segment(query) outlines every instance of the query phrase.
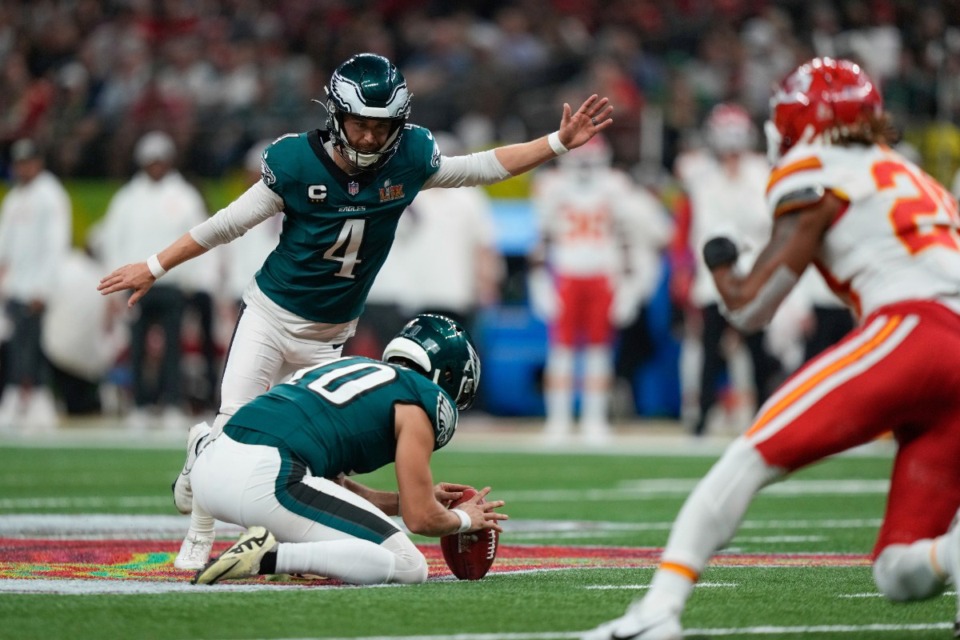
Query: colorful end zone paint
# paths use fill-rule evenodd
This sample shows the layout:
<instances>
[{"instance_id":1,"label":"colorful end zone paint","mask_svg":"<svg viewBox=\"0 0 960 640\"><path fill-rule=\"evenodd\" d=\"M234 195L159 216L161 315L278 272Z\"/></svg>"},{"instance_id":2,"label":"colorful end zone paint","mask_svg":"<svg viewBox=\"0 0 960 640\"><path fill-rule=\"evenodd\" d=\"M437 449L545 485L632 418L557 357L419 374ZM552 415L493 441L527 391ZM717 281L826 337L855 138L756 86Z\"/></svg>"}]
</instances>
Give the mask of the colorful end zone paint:
<instances>
[{"instance_id":1,"label":"colorful end zone paint","mask_svg":"<svg viewBox=\"0 0 960 640\"><path fill-rule=\"evenodd\" d=\"M179 548L179 542L134 540L64 540L0 538L0 580L32 580L186 582L193 572L174 569L173 560ZM573 569L621 568L650 568L655 567L662 549L649 548L574 546L502 545L490 573L508 573ZM870 556L855 554L720 554L712 560L711 566L807 567L812 566L870 566ZM428 560L430 579L449 578L451 574L445 565L438 544L418 546ZM338 583L328 580L298 580L294 582L275 582L270 585L334 585ZM230 545L229 540L215 544L214 553L220 553Z\"/></svg>"}]
</instances>

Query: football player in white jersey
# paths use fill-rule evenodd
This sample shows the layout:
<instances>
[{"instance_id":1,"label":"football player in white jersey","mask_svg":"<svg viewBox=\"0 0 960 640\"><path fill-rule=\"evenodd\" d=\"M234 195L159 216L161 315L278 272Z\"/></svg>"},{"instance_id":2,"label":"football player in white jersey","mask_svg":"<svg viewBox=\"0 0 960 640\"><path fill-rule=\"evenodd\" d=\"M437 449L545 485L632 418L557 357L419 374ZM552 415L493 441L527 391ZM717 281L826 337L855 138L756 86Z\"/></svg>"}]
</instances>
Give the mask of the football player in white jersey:
<instances>
[{"instance_id":1,"label":"football player in white jersey","mask_svg":"<svg viewBox=\"0 0 960 640\"><path fill-rule=\"evenodd\" d=\"M538 218L541 239L531 255L528 282L533 312L549 324L549 343L545 373L546 437L550 442L562 442L572 433L575 388L581 389L580 434L588 443L601 444L609 438L608 408L613 376L613 349L617 328L630 323L640 308L641 302L656 287L656 265L648 265L646 245L654 247L654 253L668 242L672 230L663 206L653 195L638 186L626 173L611 166L612 150L600 134L580 148L558 160L558 166L539 173L534 180L532 202ZM576 356L581 356L582 381L575 381Z\"/></svg>"},{"instance_id":2,"label":"football player in white jersey","mask_svg":"<svg viewBox=\"0 0 960 640\"><path fill-rule=\"evenodd\" d=\"M878 88L856 63L820 57L801 65L783 81L773 96L767 129L769 149L776 163L768 180L767 199L774 222L770 238L750 272L743 274L734 267L738 252L735 239L716 236L703 247L731 323L749 330L765 324L804 271L812 263L858 316L858 328L793 374L760 409L751 428L735 441L689 496L679 514L647 594L628 608L626 614L585 634L588 639L665 639L682 637L680 618L692 589L713 553L731 540L755 494L765 486L806 465L867 442L891 430L898 445L884 518L873 552L873 575L879 591L892 602L919 600L939 594L947 581L960 579L960 526L951 524L960 504L960 277L960 217L956 203L943 186L887 145L891 130Z\"/></svg>"}]
</instances>

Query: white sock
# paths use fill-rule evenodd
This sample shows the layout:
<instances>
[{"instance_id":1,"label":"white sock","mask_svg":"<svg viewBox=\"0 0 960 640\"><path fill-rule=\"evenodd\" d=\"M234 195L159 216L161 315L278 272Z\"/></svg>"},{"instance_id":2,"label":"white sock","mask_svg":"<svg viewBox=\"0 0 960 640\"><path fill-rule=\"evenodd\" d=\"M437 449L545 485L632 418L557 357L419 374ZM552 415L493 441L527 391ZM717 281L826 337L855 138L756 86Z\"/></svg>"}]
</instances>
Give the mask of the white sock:
<instances>
[{"instance_id":1,"label":"white sock","mask_svg":"<svg viewBox=\"0 0 960 640\"><path fill-rule=\"evenodd\" d=\"M647 594L640 602L638 611L656 613L663 610L668 610L679 616L694 587L695 582L676 572L662 569L658 569L654 574Z\"/></svg>"},{"instance_id":2,"label":"white sock","mask_svg":"<svg viewBox=\"0 0 960 640\"><path fill-rule=\"evenodd\" d=\"M683 608L691 592L695 580L704 569L711 556L732 538L753 498L761 488L782 474L781 470L768 466L758 452L742 438L730 445L720 459L700 482L686 500L674 523L661 562L678 565L691 574L687 577L679 572L661 568L655 574L649 590L641 603L641 610L650 604L663 603L679 613Z\"/></svg>"},{"instance_id":3,"label":"white sock","mask_svg":"<svg viewBox=\"0 0 960 640\"><path fill-rule=\"evenodd\" d=\"M955 551L950 539L951 531L949 531L945 534L940 536L933 541L933 554L932 558L933 570L945 579L950 578L950 568L953 564ZM954 583L958 582L960 577L953 576Z\"/></svg>"},{"instance_id":4,"label":"white sock","mask_svg":"<svg viewBox=\"0 0 960 640\"><path fill-rule=\"evenodd\" d=\"M196 536L205 537L213 537L215 534L215 519L204 511L194 503L191 513L191 517L190 526L186 537Z\"/></svg>"},{"instance_id":5,"label":"white sock","mask_svg":"<svg viewBox=\"0 0 960 640\"><path fill-rule=\"evenodd\" d=\"M876 559L873 566L873 572L875 583L883 595L892 601L901 602L925 599L940 593L945 585L946 573L938 573L935 563L939 563L936 547L948 547L948 544L936 544L934 540L925 539L909 544L896 544L887 546ZM942 571L946 572L949 565L944 563Z\"/></svg>"},{"instance_id":6,"label":"white sock","mask_svg":"<svg viewBox=\"0 0 960 640\"><path fill-rule=\"evenodd\" d=\"M548 431L558 435L569 431L572 424L573 410L573 385L574 365L573 352L569 348L560 346L553 346L549 348L545 380L545 405Z\"/></svg>"},{"instance_id":7,"label":"white sock","mask_svg":"<svg viewBox=\"0 0 960 640\"><path fill-rule=\"evenodd\" d=\"M382 546L361 539L348 539L320 542L280 543L277 550L276 573L301 573L314 574L337 579L354 584L377 584L390 582L394 576L396 556Z\"/></svg>"}]
</instances>

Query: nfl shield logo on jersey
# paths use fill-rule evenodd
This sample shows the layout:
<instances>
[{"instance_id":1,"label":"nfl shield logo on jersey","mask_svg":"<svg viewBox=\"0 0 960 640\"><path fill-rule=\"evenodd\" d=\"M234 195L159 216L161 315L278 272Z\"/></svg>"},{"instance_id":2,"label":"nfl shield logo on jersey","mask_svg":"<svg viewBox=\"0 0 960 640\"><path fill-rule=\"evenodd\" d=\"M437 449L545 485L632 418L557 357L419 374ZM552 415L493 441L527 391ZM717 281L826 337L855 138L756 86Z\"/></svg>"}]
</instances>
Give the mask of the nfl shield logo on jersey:
<instances>
[{"instance_id":1,"label":"nfl shield logo on jersey","mask_svg":"<svg viewBox=\"0 0 960 640\"><path fill-rule=\"evenodd\" d=\"M350 181L348 184L348 191L349 195L354 196L358 194L359 190L359 186L358 182L354 181Z\"/></svg>"}]
</instances>

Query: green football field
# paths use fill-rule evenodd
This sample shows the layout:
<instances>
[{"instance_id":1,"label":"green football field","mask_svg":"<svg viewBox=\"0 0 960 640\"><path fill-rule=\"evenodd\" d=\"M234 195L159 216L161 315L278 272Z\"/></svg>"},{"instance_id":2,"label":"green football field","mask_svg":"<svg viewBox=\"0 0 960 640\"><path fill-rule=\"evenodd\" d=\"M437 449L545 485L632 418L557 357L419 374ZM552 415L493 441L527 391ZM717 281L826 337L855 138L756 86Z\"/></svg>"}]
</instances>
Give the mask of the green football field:
<instances>
[{"instance_id":1,"label":"green football field","mask_svg":"<svg viewBox=\"0 0 960 640\"><path fill-rule=\"evenodd\" d=\"M435 539L414 538L431 560L431 580L419 586L353 587L314 582L249 580L208 587L189 586L190 573L173 571L171 563L188 520L174 511L168 487L183 461L180 441L172 437L27 439L7 436L0 445L0 639L393 638L408 640L544 640L573 637L622 611L648 585L655 562L681 501L720 453L719 445L632 437L603 451L569 448L547 452L533 440L494 430L482 437L463 437L434 456L434 479L492 486L511 516L492 572L479 582L458 582L443 566ZM687 638L950 638L957 605L952 591L923 603L891 604L880 597L873 584L868 556L883 512L891 459L887 442L817 465L765 490L751 508L740 531L705 572L683 619ZM379 488L393 488L392 467L360 480ZM237 534L236 528L220 528L222 548Z\"/></svg>"}]
</instances>

